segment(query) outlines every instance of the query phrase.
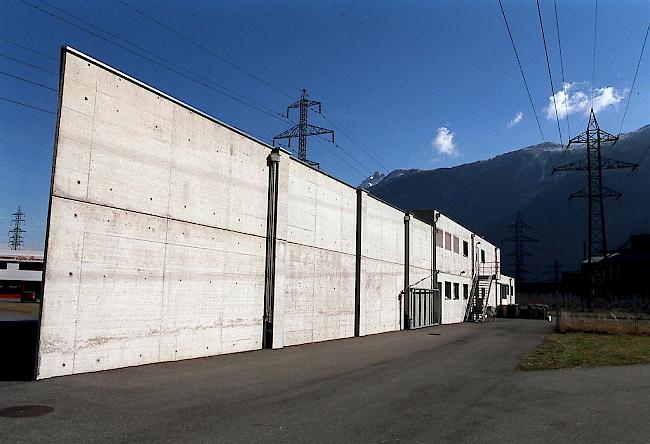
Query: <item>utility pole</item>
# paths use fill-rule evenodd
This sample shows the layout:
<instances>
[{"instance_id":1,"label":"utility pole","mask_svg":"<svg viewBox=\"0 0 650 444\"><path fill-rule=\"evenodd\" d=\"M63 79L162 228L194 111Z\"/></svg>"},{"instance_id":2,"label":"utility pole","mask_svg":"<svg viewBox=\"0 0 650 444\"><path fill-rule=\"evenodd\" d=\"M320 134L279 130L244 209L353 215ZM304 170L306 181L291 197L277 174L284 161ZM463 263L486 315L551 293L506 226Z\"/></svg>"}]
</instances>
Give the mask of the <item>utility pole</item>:
<instances>
[{"instance_id":1,"label":"utility pole","mask_svg":"<svg viewBox=\"0 0 650 444\"><path fill-rule=\"evenodd\" d=\"M602 175L602 169L615 169L630 168L634 170L639 164L606 158L601 155L601 143L613 142L614 145L619 137L606 132L599 128L593 109L591 109L586 131L578 135L569 141L567 148L572 144L585 144L587 155L584 159L553 168L553 174L557 171L587 171L587 188L572 193L568 198L588 198L588 230L586 258L590 268L595 256L606 260L608 252L606 239L605 218L603 199L611 197L620 198L622 194L610 188L603 186Z\"/></svg>"},{"instance_id":2,"label":"utility pole","mask_svg":"<svg viewBox=\"0 0 650 444\"><path fill-rule=\"evenodd\" d=\"M21 227L25 221L24 215L19 206L17 210L13 215L12 224L13 228L9 232L9 246L10 250L20 250L22 246L23 242L23 236L22 234L26 232Z\"/></svg>"},{"instance_id":3,"label":"utility pole","mask_svg":"<svg viewBox=\"0 0 650 444\"><path fill-rule=\"evenodd\" d=\"M561 278L560 274L563 267L563 266L559 261L557 257L556 257L553 264L554 282L560 282Z\"/></svg>"},{"instance_id":4,"label":"utility pole","mask_svg":"<svg viewBox=\"0 0 650 444\"><path fill-rule=\"evenodd\" d=\"M505 242L514 242L515 246L515 249L514 253L509 253L509 256L514 256L515 260L515 278L517 283L521 283L525 281L525 276L526 272L524 262L524 257L532 255L525 251L525 243L538 242L538 240L524 234L524 229L529 229L532 227L524 222L519 212L518 212L514 223L510 224L508 228L514 230L514 236L504 239Z\"/></svg>"},{"instance_id":5,"label":"utility pole","mask_svg":"<svg viewBox=\"0 0 650 444\"><path fill-rule=\"evenodd\" d=\"M307 159L307 137L315 135L332 134L332 143L334 143L334 132L335 131L309 124L308 123L308 112L311 107L317 106L319 115L321 112L321 102L310 100L306 89L303 89L299 100L291 104L287 108L287 118L289 118L289 111L293 108L299 108L299 124L279 134L273 138L273 147L278 139L288 139L288 146L290 147L292 138L298 138L299 144L298 159L311 165L318 167L318 163Z\"/></svg>"}]
</instances>

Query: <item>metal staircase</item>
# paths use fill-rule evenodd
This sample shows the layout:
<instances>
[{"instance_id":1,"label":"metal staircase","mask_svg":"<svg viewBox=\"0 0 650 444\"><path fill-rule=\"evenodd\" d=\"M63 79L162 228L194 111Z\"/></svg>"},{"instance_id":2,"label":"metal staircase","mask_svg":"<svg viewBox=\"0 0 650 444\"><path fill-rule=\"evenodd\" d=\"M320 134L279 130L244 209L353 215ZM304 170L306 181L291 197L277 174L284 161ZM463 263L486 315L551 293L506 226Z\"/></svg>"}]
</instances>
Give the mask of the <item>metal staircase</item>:
<instances>
[{"instance_id":1,"label":"metal staircase","mask_svg":"<svg viewBox=\"0 0 650 444\"><path fill-rule=\"evenodd\" d=\"M477 262L474 268L475 272L472 278L471 290L465 312L464 320L467 322L474 322L485 321L487 314L487 301L489 301L490 292L493 283L498 277L499 270L497 262L481 263Z\"/></svg>"}]
</instances>

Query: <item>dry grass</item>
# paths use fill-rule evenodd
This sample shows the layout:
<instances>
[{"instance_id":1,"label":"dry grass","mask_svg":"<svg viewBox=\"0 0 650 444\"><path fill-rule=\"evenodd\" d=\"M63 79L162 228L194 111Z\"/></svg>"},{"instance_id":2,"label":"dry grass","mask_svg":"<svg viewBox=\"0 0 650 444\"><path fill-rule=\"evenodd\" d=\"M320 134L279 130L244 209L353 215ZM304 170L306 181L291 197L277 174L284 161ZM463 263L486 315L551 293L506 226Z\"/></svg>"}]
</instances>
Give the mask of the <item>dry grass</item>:
<instances>
[{"instance_id":1,"label":"dry grass","mask_svg":"<svg viewBox=\"0 0 650 444\"><path fill-rule=\"evenodd\" d=\"M576 332L599 333L623 335L630 334L650 334L650 319L645 315L636 316L635 314L611 312L593 312L587 313L561 312L559 332Z\"/></svg>"},{"instance_id":2,"label":"dry grass","mask_svg":"<svg viewBox=\"0 0 650 444\"><path fill-rule=\"evenodd\" d=\"M37 315L39 314L39 304L35 303L23 302L25 303L10 301L0 301L0 311L14 312L30 314Z\"/></svg>"},{"instance_id":3,"label":"dry grass","mask_svg":"<svg viewBox=\"0 0 650 444\"><path fill-rule=\"evenodd\" d=\"M541 370L577 367L589 367L636 364L650 363L650 336L632 335L609 335L589 333L553 333L547 337L546 341L536 349L524 357L522 364L522 370Z\"/></svg>"}]
</instances>

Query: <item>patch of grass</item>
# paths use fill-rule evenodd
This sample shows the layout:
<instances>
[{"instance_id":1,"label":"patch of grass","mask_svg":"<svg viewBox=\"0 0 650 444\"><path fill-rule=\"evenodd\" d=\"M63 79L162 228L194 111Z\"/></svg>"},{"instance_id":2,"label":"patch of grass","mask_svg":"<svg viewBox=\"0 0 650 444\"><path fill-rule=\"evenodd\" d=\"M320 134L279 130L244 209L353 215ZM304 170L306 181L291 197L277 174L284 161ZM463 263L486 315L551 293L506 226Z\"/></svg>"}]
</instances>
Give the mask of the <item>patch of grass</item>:
<instances>
[{"instance_id":1,"label":"patch of grass","mask_svg":"<svg viewBox=\"0 0 650 444\"><path fill-rule=\"evenodd\" d=\"M576 367L591 367L650 363L650 336L640 335L611 335L588 333L551 333L544 343L524 357L522 364L522 370L540 370Z\"/></svg>"}]
</instances>

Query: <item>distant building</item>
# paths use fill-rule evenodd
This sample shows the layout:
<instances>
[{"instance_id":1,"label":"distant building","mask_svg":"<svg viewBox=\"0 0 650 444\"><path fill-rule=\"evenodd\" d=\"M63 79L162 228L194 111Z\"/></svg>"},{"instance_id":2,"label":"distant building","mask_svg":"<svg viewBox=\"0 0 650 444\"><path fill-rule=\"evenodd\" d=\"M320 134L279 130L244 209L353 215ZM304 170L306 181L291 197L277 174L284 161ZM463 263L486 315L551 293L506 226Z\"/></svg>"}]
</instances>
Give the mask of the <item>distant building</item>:
<instances>
[{"instance_id":1,"label":"distant building","mask_svg":"<svg viewBox=\"0 0 650 444\"><path fill-rule=\"evenodd\" d=\"M624 298L639 296L650 297L650 287L646 278L646 274L650 268L650 233L632 234L627 242L620 248L610 252L606 261L599 261L592 264L594 275L609 279L609 287L611 292L615 297ZM588 272L588 265L585 261L582 266L583 275Z\"/></svg>"},{"instance_id":2,"label":"distant building","mask_svg":"<svg viewBox=\"0 0 650 444\"><path fill-rule=\"evenodd\" d=\"M34 291L40 298L43 270L43 253L39 251L3 250L0 253L0 298L7 298L20 297L23 291Z\"/></svg>"}]
</instances>

